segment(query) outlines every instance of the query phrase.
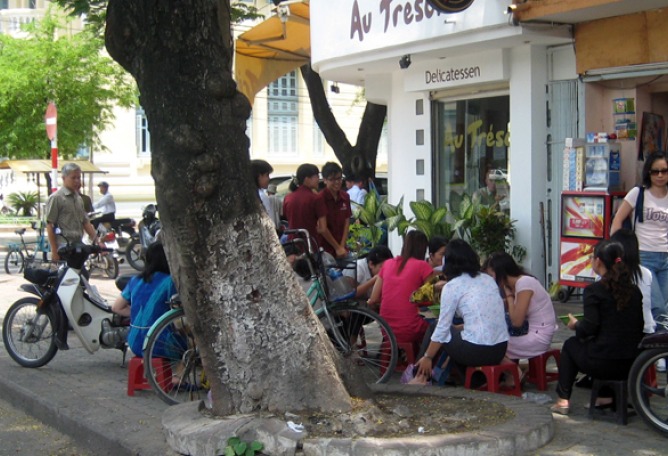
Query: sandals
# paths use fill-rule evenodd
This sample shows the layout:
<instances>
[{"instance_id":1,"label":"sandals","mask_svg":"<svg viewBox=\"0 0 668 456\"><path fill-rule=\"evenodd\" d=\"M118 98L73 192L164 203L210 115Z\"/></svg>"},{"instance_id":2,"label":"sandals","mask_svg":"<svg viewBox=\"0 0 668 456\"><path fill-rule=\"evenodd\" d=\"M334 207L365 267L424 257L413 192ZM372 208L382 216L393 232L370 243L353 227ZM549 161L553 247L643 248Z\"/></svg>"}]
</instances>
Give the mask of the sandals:
<instances>
[{"instance_id":1,"label":"sandals","mask_svg":"<svg viewBox=\"0 0 668 456\"><path fill-rule=\"evenodd\" d=\"M566 416L568 415L570 410L568 405L565 406L561 405L555 404L550 407L550 409L552 413Z\"/></svg>"}]
</instances>

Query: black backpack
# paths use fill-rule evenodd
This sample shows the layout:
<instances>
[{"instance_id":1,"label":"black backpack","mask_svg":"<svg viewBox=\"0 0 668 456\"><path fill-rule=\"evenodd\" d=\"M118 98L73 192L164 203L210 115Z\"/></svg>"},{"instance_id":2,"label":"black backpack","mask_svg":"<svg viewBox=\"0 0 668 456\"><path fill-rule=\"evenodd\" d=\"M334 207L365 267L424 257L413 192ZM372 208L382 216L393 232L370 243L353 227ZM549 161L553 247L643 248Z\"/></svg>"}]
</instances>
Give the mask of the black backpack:
<instances>
[{"instance_id":1,"label":"black backpack","mask_svg":"<svg viewBox=\"0 0 668 456\"><path fill-rule=\"evenodd\" d=\"M645 190L643 186L637 186L639 190L634 210L633 218L627 217L622 224L622 228L634 230L636 222L644 223L643 213L644 197L644 192Z\"/></svg>"}]
</instances>

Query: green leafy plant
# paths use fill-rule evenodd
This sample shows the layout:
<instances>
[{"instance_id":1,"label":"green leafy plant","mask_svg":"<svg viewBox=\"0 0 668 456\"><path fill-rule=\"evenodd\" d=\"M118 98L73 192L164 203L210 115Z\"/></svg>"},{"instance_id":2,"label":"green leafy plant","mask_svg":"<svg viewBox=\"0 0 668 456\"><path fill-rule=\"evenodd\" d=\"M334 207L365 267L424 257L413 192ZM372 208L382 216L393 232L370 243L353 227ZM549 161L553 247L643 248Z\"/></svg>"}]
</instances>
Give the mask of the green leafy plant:
<instances>
[{"instance_id":1,"label":"green leafy plant","mask_svg":"<svg viewBox=\"0 0 668 456\"><path fill-rule=\"evenodd\" d=\"M409 202L411 209L415 215L415 218L410 220L410 225L423 232L429 240L434 236L442 236L451 240L454 231L450 223L447 222L448 211L446 207L436 207L427 200Z\"/></svg>"},{"instance_id":2,"label":"green leafy plant","mask_svg":"<svg viewBox=\"0 0 668 456\"><path fill-rule=\"evenodd\" d=\"M480 203L479 198L472 198L467 194L463 194L459 204L459 209L457 213L453 213L455 220L454 229L459 237L469 242L483 260L493 253L499 251L505 251L509 253L520 263L526 255L526 249L514 243L515 231L515 223L506 212L499 210L498 202L488 206Z\"/></svg>"},{"instance_id":3,"label":"green leafy plant","mask_svg":"<svg viewBox=\"0 0 668 456\"><path fill-rule=\"evenodd\" d=\"M38 196L37 192L18 192L10 194L7 198L9 206L15 210L17 215L21 212L23 216L31 216L33 211L37 208L38 200Z\"/></svg>"},{"instance_id":4,"label":"green leafy plant","mask_svg":"<svg viewBox=\"0 0 668 456\"><path fill-rule=\"evenodd\" d=\"M410 226L410 222L406 217L403 211L403 195L402 197L397 205L393 205L387 202L383 203L381 210L386 218L385 222L388 232L397 230L399 235L403 237Z\"/></svg>"},{"instance_id":5,"label":"green leafy plant","mask_svg":"<svg viewBox=\"0 0 668 456\"><path fill-rule=\"evenodd\" d=\"M227 440L227 445L224 450L224 456L252 456L259 453L264 447L262 443L258 441L246 442L242 440L238 437L232 437Z\"/></svg>"},{"instance_id":6,"label":"green leafy plant","mask_svg":"<svg viewBox=\"0 0 668 456\"><path fill-rule=\"evenodd\" d=\"M385 203L386 197L378 197L375 192L371 192L366 196L363 206L355 203L353 210L355 221L350 226L349 236L347 240L347 247L359 256L363 256L380 242L383 236L383 227L384 223L383 218L382 207Z\"/></svg>"}]
</instances>

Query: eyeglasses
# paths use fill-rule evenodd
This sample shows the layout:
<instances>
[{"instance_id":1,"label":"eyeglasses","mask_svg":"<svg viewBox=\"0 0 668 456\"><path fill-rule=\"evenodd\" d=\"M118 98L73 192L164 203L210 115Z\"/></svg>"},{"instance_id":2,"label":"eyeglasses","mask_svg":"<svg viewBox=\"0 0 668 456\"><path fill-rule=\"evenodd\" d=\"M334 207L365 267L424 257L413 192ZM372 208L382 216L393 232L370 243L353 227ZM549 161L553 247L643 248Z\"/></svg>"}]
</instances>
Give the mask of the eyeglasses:
<instances>
[{"instance_id":1,"label":"eyeglasses","mask_svg":"<svg viewBox=\"0 0 668 456\"><path fill-rule=\"evenodd\" d=\"M338 176L338 177L327 178L326 180L334 182L341 181L343 180L343 178L342 176Z\"/></svg>"},{"instance_id":2,"label":"eyeglasses","mask_svg":"<svg viewBox=\"0 0 668 456\"><path fill-rule=\"evenodd\" d=\"M650 174L654 176L658 176L660 174L668 174L668 168L663 168L665 169L652 169L650 170Z\"/></svg>"}]
</instances>

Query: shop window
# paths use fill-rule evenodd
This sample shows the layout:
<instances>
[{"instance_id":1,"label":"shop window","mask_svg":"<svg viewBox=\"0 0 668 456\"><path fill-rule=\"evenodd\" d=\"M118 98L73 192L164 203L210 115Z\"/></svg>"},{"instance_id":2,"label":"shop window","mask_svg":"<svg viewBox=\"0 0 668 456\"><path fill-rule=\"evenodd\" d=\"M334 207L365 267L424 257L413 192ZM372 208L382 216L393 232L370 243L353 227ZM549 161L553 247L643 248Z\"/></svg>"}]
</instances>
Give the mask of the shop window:
<instances>
[{"instance_id":1,"label":"shop window","mask_svg":"<svg viewBox=\"0 0 668 456\"><path fill-rule=\"evenodd\" d=\"M464 193L471 196L477 193L483 203L490 204L498 200L501 210L509 210L510 179L508 173L508 162L510 150L509 127L509 96L499 96L486 98L452 101L435 101L434 128L438 136L434 152L435 174L434 192L437 205L449 204L452 210L458 210L458 205Z\"/></svg>"},{"instance_id":2,"label":"shop window","mask_svg":"<svg viewBox=\"0 0 668 456\"><path fill-rule=\"evenodd\" d=\"M136 112L136 135L137 153L139 157L151 156L150 135L147 118L142 107L137 107Z\"/></svg>"}]
</instances>

